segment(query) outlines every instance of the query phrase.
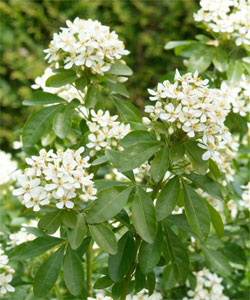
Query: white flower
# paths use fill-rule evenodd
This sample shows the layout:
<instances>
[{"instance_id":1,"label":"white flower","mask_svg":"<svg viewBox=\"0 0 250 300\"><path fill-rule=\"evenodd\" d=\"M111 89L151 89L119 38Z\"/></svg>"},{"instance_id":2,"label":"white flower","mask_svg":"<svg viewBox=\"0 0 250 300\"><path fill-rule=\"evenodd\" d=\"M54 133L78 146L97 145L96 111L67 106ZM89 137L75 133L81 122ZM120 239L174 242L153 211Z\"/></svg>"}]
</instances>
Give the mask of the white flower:
<instances>
[{"instance_id":1,"label":"white flower","mask_svg":"<svg viewBox=\"0 0 250 300\"><path fill-rule=\"evenodd\" d=\"M31 195L31 191L40 184L40 180L39 178L33 179L23 174L19 174L21 175L18 175L17 179L19 183L22 187L14 190L13 193L13 195L18 196L23 195L23 197L25 201L29 201L32 197Z\"/></svg>"},{"instance_id":2,"label":"white flower","mask_svg":"<svg viewBox=\"0 0 250 300\"><path fill-rule=\"evenodd\" d=\"M57 62L63 59L65 69L71 69L74 65L83 69L86 67L90 69L93 73L97 73L102 75L109 70L111 66L116 60L120 60L123 55L128 55L129 51L125 50L123 42L119 40L117 35L114 31L110 32L109 26L103 26L100 22L89 19L87 21L77 18L72 22L67 19L66 24L69 27L61 28L60 34L54 34L53 39L50 44L48 49L43 51L48 54L44 57L50 61L48 62Z\"/></svg>"},{"instance_id":3,"label":"white flower","mask_svg":"<svg viewBox=\"0 0 250 300\"><path fill-rule=\"evenodd\" d=\"M8 292L13 292L15 291L14 287L13 287L9 284L12 280L12 276L11 274L7 274L7 276L5 273L1 273L3 274L0 274L0 291L2 294L6 294Z\"/></svg>"},{"instance_id":4,"label":"white flower","mask_svg":"<svg viewBox=\"0 0 250 300\"><path fill-rule=\"evenodd\" d=\"M13 177L13 172L16 171L17 167L17 162L13 161L11 158L11 154L9 153L5 153L5 152L0 150L0 162L1 166L0 179L0 185L4 184L11 180Z\"/></svg>"}]
</instances>

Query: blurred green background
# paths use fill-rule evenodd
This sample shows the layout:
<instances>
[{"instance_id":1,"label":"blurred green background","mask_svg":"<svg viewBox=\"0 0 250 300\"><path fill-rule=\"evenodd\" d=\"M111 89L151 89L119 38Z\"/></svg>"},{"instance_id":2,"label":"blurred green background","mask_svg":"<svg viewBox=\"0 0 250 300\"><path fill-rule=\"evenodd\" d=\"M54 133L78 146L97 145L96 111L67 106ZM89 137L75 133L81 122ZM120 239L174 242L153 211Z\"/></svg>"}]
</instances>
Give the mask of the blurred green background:
<instances>
[{"instance_id":1,"label":"blurred green background","mask_svg":"<svg viewBox=\"0 0 250 300\"><path fill-rule=\"evenodd\" d=\"M1 113L1 133L0 137L1 149L8 152L13 152L12 146L13 140L18 140L24 123L31 111L30 107L22 107L21 103L25 98L29 97L32 91L30 87L36 77L42 74L47 65L44 59L43 49L47 48L54 32L59 32L59 27L64 26L67 19L73 20L75 17L97 19L104 24L109 26L118 33L120 38L125 42L126 48L132 52L126 59L129 66L133 69L134 73L126 84L131 96L131 100L139 107L143 107L143 101L148 98L147 88L155 85L163 75L182 65L182 59L174 56L173 52L164 50L165 42L172 40L181 40L194 37L197 33L192 16L194 11L198 10L198 3L194 0L158 0L153 1L127 0L74 0L70 1L50 0L0 0L1 22L1 44L0 48L1 58L1 67L0 72L1 76L0 91Z\"/></svg>"}]
</instances>

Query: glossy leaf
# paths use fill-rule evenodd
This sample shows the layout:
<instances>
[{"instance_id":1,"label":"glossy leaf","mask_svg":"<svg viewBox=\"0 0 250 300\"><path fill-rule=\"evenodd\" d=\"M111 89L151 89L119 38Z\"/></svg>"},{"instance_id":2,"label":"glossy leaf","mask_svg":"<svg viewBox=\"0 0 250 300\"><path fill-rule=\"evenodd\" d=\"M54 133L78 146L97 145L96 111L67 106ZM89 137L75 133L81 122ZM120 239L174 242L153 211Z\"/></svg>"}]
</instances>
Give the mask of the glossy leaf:
<instances>
[{"instance_id":1,"label":"glossy leaf","mask_svg":"<svg viewBox=\"0 0 250 300\"><path fill-rule=\"evenodd\" d=\"M204 152L204 150L199 147L196 142L185 142L184 147L185 145L185 151L193 166L200 174L205 175L208 169L208 161L206 161L202 160L202 156Z\"/></svg>"},{"instance_id":2,"label":"glossy leaf","mask_svg":"<svg viewBox=\"0 0 250 300\"><path fill-rule=\"evenodd\" d=\"M185 246L182 243L175 233L166 225L164 227L165 235L165 239L168 253L171 261L172 267L173 267L175 276L180 284L184 284L188 275L189 269L189 260L188 253Z\"/></svg>"},{"instance_id":3,"label":"glossy leaf","mask_svg":"<svg viewBox=\"0 0 250 300\"><path fill-rule=\"evenodd\" d=\"M127 148L130 146L137 144L139 141L142 142L153 142L157 141L156 137L153 133L143 130L135 130L126 135L124 138L119 141L119 143L122 147L126 149Z\"/></svg>"},{"instance_id":4,"label":"glossy leaf","mask_svg":"<svg viewBox=\"0 0 250 300\"><path fill-rule=\"evenodd\" d=\"M23 135L22 133L23 142L25 147L30 147L32 146L40 140L43 135L49 128L55 115L61 110L62 106L60 105L56 105L52 106L46 107L31 115L29 119L26 122L23 129Z\"/></svg>"},{"instance_id":5,"label":"glossy leaf","mask_svg":"<svg viewBox=\"0 0 250 300\"><path fill-rule=\"evenodd\" d=\"M77 225L77 216L75 212L71 210L63 210L62 217L62 222L68 227L72 229Z\"/></svg>"},{"instance_id":6,"label":"glossy leaf","mask_svg":"<svg viewBox=\"0 0 250 300\"><path fill-rule=\"evenodd\" d=\"M48 87L55 87L57 88L73 82L78 78L74 70L70 69L71 70L65 70L64 72L50 76L46 81L45 85Z\"/></svg>"},{"instance_id":7,"label":"glossy leaf","mask_svg":"<svg viewBox=\"0 0 250 300\"><path fill-rule=\"evenodd\" d=\"M141 123L141 114L137 107L136 107L131 103L122 99L117 98L113 97L111 100L114 104L119 112L121 116L122 121L127 122L133 121L136 122Z\"/></svg>"},{"instance_id":8,"label":"glossy leaf","mask_svg":"<svg viewBox=\"0 0 250 300\"><path fill-rule=\"evenodd\" d=\"M81 263L80 259L76 251L74 251L68 246L66 254L64 258L64 263L63 267L64 273L64 281L67 288L70 292L72 295L76 296L80 294L83 288L84 282L84 276L83 267Z\"/></svg>"},{"instance_id":9,"label":"glossy leaf","mask_svg":"<svg viewBox=\"0 0 250 300\"><path fill-rule=\"evenodd\" d=\"M177 204L178 198L179 198L180 190L181 189L178 176L174 177L168 181L162 189L157 199L156 206L156 212L157 220L160 221L167 217L173 210Z\"/></svg>"},{"instance_id":10,"label":"glossy leaf","mask_svg":"<svg viewBox=\"0 0 250 300\"><path fill-rule=\"evenodd\" d=\"M193 73L196 71L198 71L198 73L202 73L203 72L210 66L212 59L212 51L209 49L211 48L205 48L203 52L197 51L191 57L188 63L188 69Z\"/></svg>"},{"instance_id":11,"label":"glossy leaf","mask_svg":"<svg viewBox=\"0 0 250 300\"><path fill-rule=\"evenodd\" d=\"M227 259L224 255L219 252L212 249L207 248L203 246L202 249L205 256L207 262L212 271L217 272L223 276L230 276L232 270Z\"/></svg>"},{"instance_id":12,"label":"glossy leaf","mask_svg":"<svg viewBox=\"0 0 250 300\"><path fill-rule=\"evenodd\" d=\"M60 271L63 258L64 250L64 245L60 248L49 257L40 267L37 272L35 276L33 285L34 293L37 297L42 297L46 296L53 287L55 284L58 277Z\"/></svg>"},{"instance_id":13,"label":"glossy leaf","mask_svg":"<svg viewBox=\"0 0 250 300\"><path fill-rule=\"evenodd\" d=\"M94 225L89 225L89 227L91 235L95 241L99 246L101 249L110 254L115 255L117 252L118 251L116 239L114 234L110 228L110 227L105 224L98 224Z\"/></svg>"},{"instance_id":14,"label":"glossy leaf","mask_svg":"<svg viewBox=\"0 0 250 300\"><path fill-rule=\"evenodd\" d=\"M156 235L156 220L155 211L153 203L149 194L145 192L143 188L137 186L137 189L135 197L133 201L132 208L132 216L134 225L138 233L141 237L144 240L149 243L153 243L155 239Z\"/></svg>"},{"instance_id":15,"label":"glossy leaf","mask_svg":"<svg viewBox=\"0 0 250 300\"><path fill-rule=\"evenodd\" d=\"M243 72L243 66L241 61L239 60L235 60L237 61L230 61L227 72L227 78L229 82L229 84L233 84L237 83L240 79Z\"/></svg>"},{"instance_id":16,"label":"glossy leaf","mask_svg":"<svg viewBox=\"0 0 250 300\"><path fill-rule=\"evenodd\" d=\"M99 89L97 85L91 84L88 88L85 98L85 104L86 108L91 108L95 107L96 103L97 103L99 98L100 98Z\"/></svg>"},{"instance_id":17,"label":"glossy leaf","mask_svg":"<svg viewBox=\"0 0 250 300\"><path fill-rule=\"evenodd\" d=\"M119 282L127 273L132 263L134 255L135 246L133 237L131 233L129 232L128 232L122 236L118 243L118 251L116 255L113 255L109 256L108 265L109 275L111 279L115 282Z\"/></svg>"},{"instance_id":18,"label":"glossy leaf","mask_svg":"<svg viewBox=\"0 0 250 300\"><path fill-rule=\"evenodd\" d=\"M105 73L109 74L118 75L127 76L131 76L133 72L132 71L126 64L122 64L121 62L117 61L113 64L112 63L110 70Z\"/></svg>"},{"instance_id":19,"label":"glossy leaf","mask_svg":"<svg viewBox=\"0 0 250 300\"><path fill-rule=\"evenodd\" d=\"M8 255L12 260L21 260L30 258L38 256L52 248L59 244L63 242L63 240L61 239L49 236L42 236L44 237L39 237L32 241L26 242L19 245L14 248Z\"/></svg>"},{"instance_id":20,"label":"glossy leaf","mask_svg":"<svg viewBox=\"0 0 250 300\"><path fill-rule=\"evenodd\" d=\"M108 275L103 277L102 277L98 279L95 283L93 287L95 289L104 289L112 285L113 283L113 282Z\"/></svg>"},{"instance_id":21,"label":"glossy leaf","mask_svg":"<svg viewBox=\"0 0 250 300\"><path fill-rule=\"evenodd\" d=\"M219 47L214 49L212 61L214 65L219 72L222 72L226 71L227 65L227 54L224 49L223 49Z\"/></svg>"},{"instance_id":22,"label":"glossy leaf","mask_svg":"<svg viewBox=\"0 0 250 300\"><path fill-rule=\"evenodd\" d=\"M172 264L168 264L170 265L166 266L163 272L162 279L162 289L167 292L168 291L175 287L175 286L177 283L177 282L173 265Z\"/></svg>"},{"instance_id":23,"label":"glossy leaf","mask_svg":"<svg viewBox=\"0 0 250 300\"><path fill-rule=\"evenodd\" d=\"M29 99L23 101L22 104L28 106L41 106L45 105L52 104L66 103L66 101L62 98L54 94L53 94L46 92L41 91L37 91L33 93Z\"/></svg>"},{"instance_id":24,"label":"glossy leaf","mask_svg":"<svg viewBox=\"0 0 250 300\"><path fill-rule=\"evenodd\" d=\"M123 96L127 98L129 98L129 93L125 86L126 85L122 85L124 84L118 82L114 83L109 82L105 82L104 85L108 87L111 91L113 93L115 93Z\"/></svg>"},{"instance_id":25,"label":"glossy leaf","mask_svg":"<svg viewBox=\"0 0 250 300\"><path fill-rule=\"evenodd\" d=\"M188 222L192 230L201 240L205 240L207 237L209 233L210 229L210 215L207 207L204 201L196 192L191 186L183 182L184 190L184 196L185 212L187 219Z\"/></svg>"},{"instance_id":26,"label":"glossy leaf","mask_svg":"<svg viewBox=\"0 0 250 300\"><path fill-rule=\"evenodd\" d=\"M81 245L84 239L85 235L85 229L86 231L84 217L82 214L78 214L75 226L71 229L68 230L68 238L72 249L75 250Z\"/></svg>"},{"instance_id":27,"label":"glossy leaf","mask_svg":"<svg viewBox=\"0 0 250 300\"><path fill-rule=\"evenodd\" d=\"M155 182L159 182L162 179L166 172L168 168L169 164L169 151L167 145L160 150L160 151L156 153L154 158L151 163L151 168L150 170L153 178Z\"/></svg>"},{"instance_id":28,"label":"glossy leaf","mask_svg":"<svg viewBox=\"0 0 250 300\"><path fill-rule=\"evenodd\" d=\"M170 148L170 159L173 160L178 160L183 158L185 153L185 148L183 143L181 142L177 142L173 144Z\"/></svg>"},{"instance_id":29,"label":"glossy leaf","mask_svg":"<svg viewBox=\"0 0 250 300\"><path fill-rule=\"evenodd\" d=\"M53 129L57 136L62 139L66 138L71 128L72 122L72 108L71 110L70 106L65 106L62 111L58 112L54 119L53 124Z\"/></svg>"},{"instance_id":30,"label":"glossy leaf","mask_svg":"<svg viewBox=\"0 0 250 300\"><path fill-rule=\"evenodd\" d=\"M44 230L49 234L51 234L55 233L61 224L62 220L62 212L61 210L57 210L57 211L49 213L48 213L39 220L38 227Z\"/></svg>"},{"instance_id":31,"label":"glossy leaf","mask_svg":"<svg viewBox=\"0 0 250 300\"><path fill-rule=\"evenodd\" d=\"M133 187L113 186L105 189L98 193L98 197L94 204L90 209L87 214L87 222L91 224L94 223L100 223L110 219L120 212L122 208L126 205L129 195Z\"/></svg>"},{"instance_id":32,"label":"glossy leaf","mask_svg":"<svg viewBox=\"0 0 250 300\"><path fill-rule=\"evenodd\" d=\"M162 232L160 228L161 228L160 226L155 240L152 244L150 244L144 241L141 243L138 256L138 260L140 267L141 271L145 274L148 274L153 271L154 267L156 266L160 259L161 254L162 242L163 242L162 237Z\"/></svg>"},{"instance_id":33,"label":"glossy leaf","mask_svg":"<svg viewBox=\"0 0 250 300\"><path fill-rule=\"evenodd\" d=\"M141 291L145 286L146 282L146 278L144 274L142 272L139 265L137 263L137 265L135 273L135 293L137 293Z\"/></svg>"},{"instance_id":34,"label":"glossy leaf","mask_svg":"<svg viewBox=\"0 0 250 300\"><path fill-rule=\"evenodd\" d=\"M208 208L210 214L210 218L214 228L218 236L218 237L222 237L224 234L224 227L222 219L220 215L213 206L206 202L206 204Z\"/></svg>"},{"instance_id":35,"label":"glossy leaf","mask_svg":"<svg viewBox=\"0 0 250 300\"><path fill-rule=\"evenodd\" d=\"M208 176L206 175L200 175L192 173L190 174L185 174L185 178L186 177L189 179L200 188L204 190L207 193L211 195L211 196L223 201L224 200L222 195L220 187L218 183Z\"/></svg>"}]
</instances>

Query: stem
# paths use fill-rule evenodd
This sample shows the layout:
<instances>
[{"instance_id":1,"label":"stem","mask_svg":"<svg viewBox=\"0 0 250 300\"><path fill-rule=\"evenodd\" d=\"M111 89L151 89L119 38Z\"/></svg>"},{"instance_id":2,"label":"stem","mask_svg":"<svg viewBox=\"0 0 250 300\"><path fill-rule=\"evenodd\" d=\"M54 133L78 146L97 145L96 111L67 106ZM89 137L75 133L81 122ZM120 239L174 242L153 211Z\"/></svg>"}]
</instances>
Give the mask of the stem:
<instances>
[{"instance_id":1,"label":"stem","mask_svg":"<svg viewBox=\"0 0 250 300\"><path fill-rule=\"evenodd\" d=\"M90 243L88 247L88 249L86 253L87 272L87 286L88 296L92 297L92 267L91 263L92 253L92 243Z\"/></svg>"},{"instance_id":2,"label":"stem","mask_svg":"<svg viewBox=\"0 0 250 300\"><path fill-rule=\"evenodd\" d=\"M56 284L55 287L55 291L57 296L59 300L63 300L63 298L61 294L59 286Z\"/></svg>"},{"instance_id":3,"label":"stem","mask_svg":"<svg viewBox=\"0 0 250 300\"><path fill-rule=\"evenodd\" d=\"M120 300L126 300L127 292L127 291L129 287L130 282L132 278L132 275L136 266L136 258L139 246L141 242L141 239L138 235L136 238L135 252L134 253L133 261L128 272L126 278L125 276L124 282L122 294Z\"/></svg>"}]
</instances>

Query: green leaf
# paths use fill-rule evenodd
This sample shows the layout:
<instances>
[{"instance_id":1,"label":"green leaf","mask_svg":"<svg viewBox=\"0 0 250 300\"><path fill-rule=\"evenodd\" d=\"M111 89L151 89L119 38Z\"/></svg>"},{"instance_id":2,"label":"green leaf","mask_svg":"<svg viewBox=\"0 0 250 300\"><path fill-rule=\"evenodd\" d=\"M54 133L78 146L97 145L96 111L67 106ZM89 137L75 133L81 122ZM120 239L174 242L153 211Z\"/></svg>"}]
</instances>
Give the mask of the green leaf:
<instances>
[{"instance_id":1,"label":"green leaf","mask_svg":"<svg viewBox=\"0 0 250 300\"><path fill-rule=\"evenodd\" d=\"M194 234L190 228L188 223L187 222L186 216L182 214L175 214L177 215L172 215L168 216L167 221L168 221L184 230L185 231L186 231L192 234L193 236Z\"/></svg>"},{"instance_id":2,"label":"green leaf","mask_svg":"<svg viewBox=\"0 0 250 300\"><path fill-rule=\"evenodd\" d=\"M95 107L96 104L100 98L100 94L98 86L95 84L91 84L88 88L85 98L85 101L84 106L87 108L91 108Z\"/></svg>"},{"instance_id":3,"label":"green leaf","mask_svg":"<svg viewBox=\"0 0 250 300\"><path fill-rule=\"evenodd\" d=\"M215 208L206 201L207 202L205 202L208 208L210 214L210 218L214 228L218 236L218 237L222 237L224 234L224 227L223 222L220 215L215 209Z\"/></svg>"},{"instance_id":4,"label":"green leaf","mask_svg":"<svg viewBox=\"0 0 250 300\"><path fill-rule=\"evenodd\" d=\"M185 178L186 177L192 181L196 186L204 190L205 192L218 199L224 201L223 196L222 196L219 184L211 178L206 175L200 175L196 174L192 173L194 174L185 174Z\"/></svg>"},{"instance_id":5,"label":"green leaf","mask_svg":"<svg viewBox=\"0 0 250 300\"><path fill-rule=\"evenodd\" d=\"M55 233L61 224L62 220L62 212L61 210L57 210L59 211L49 213L44 216L39 220L38 227L44 230L49 234L51 234Z\"/></svg>"},{"instance_id":6,"label":"green leaf","mask_svg":"<svg viewBox=\"0 0 250 300\"><path fill-rule=\"evenodd\" d=\"M148 293L150 297L153 293L155 289L156 281L155 275L153 271L152 273L151 273L146 276L147 277L147 281L146 288L148 289Z\"/></svg>"},{"instance_id":7,"label":"green leaf","mask_svg":"<svg viewBox=\"0 0 250 300\"><path fill-rule=\"evenodd\" d=\"M72 70L66 70L62 73L56 74L49 77L46 81L45 85L48 87L54 87L58 88L59 87L64 86L73 82L78 78L74 70L70 69Z\"/></svg>"},{"instance_id":8,"label":"green leaf","mask_svg":"<svg viewBox=\"0 0 250 300\"><path fill-rule=\"evenodd\" d=\"M124 138L119 141L119 143L122 147L126 149L127 148L130 146L135 145L139 142L153 142L157 141L156 136L153 134L147 131L141 130L135 130L126 135Z\"/></svg>"},{"instance_id":9,"label":"green leaf","mask_svg":"<svg viewBox=\"0 0 250 300\"><path fill-rule=\"evenodd\" d=\"M133 201L132 208L132 216L134 225L138 233L142 238L144 240L149 243L153 243L155 239L156 233L156 222L155 211L153 203L148 193L145 192L143 188L137 186L136 190L137 189L135 197Z\"/></svg>"},{"instance_id":10,"label":"green leaf","mask_svg":"<svg viewBox=\"0 0 250 300\"><path fill-rule=\"evenodd\" d=\"M67 209L63 210L62 216L62 220L63 224L72 229L77 225L77 216L75 212L71 210L65 210Z\"/></svg>"},{"instance_id":11,"label":"green leaf","mask_svg":"<svg viewBox=\"0 0 250 300\"><path fill-rule=\"evenodd\" d=\"M154 268L158 263L160 259L161 254L162 242L163 242L162 238L162 234L161 227L159 227L157 235L155 241L151 244L144 241L141 244L138 256L138 262L140 266L141 271L145 274L148 274L153 271Z\"/></svg>"},{"instance_id":12,"label":"green leaf","mask_svg":"<svg viewBox=\"0 0 250 300\"><path fill-rule=\"evenodd\" d=\"M83 91L87 85L88 85L89 81L86 77L80 77L82 78L78 78L75 82L75 85L78 90Z\"/></svg>"},{"instance_id":13,"label":"green leaf","mask_svg":"<svg viewBox=\"0 0 250 300\"><path fill-rule=\"evenodd\" d=\"M184 196L185 212L187 219L188 222L193 232L202 240L206 240L210 230L210 215L207 207L204 201L195 191L192 187L184 182L183 181L184 191Z\"/></svg>"},{"instance_id":14,"label":"green leaf","mask_svg":"<svg viewBox=\"0 0 250 300\"><path fill-rule=\"evenodd\" d=\"M226 243L224 248L221 248L220 250L225 257L232 262L238 264L246 265L247 263L247 258L243 249L238 244L229 242L230 243Z\"/></svg>"},{"instance_id":15,"label":"green leaf","mask_svg":"<svg viewBox=\"0 0 250 300\"><path fill-rule=\"evenodd\" d=\"M154 158L151 163L151 167L150 171L153 178L155 182L159 182L162 179L166 172L169 166L169 151L167 146L166 146L161 149L161 150L157 152Z\"/></svg>"},{"instance_id":16,"label":"green leaf","mask_svg":"<svg viewBox=\"0 0 250 300\"><path fill-rule=\"evenodd\" d=\"M46 107L31 115L29 119L26 122L23 129L23 135L22 133L23 142L25 147L30 147L32 146L39 141L45 132L50 128L51 124L52 121L55 115L61 110L62 106L63 105L56 105L52 106Z\"/></svg>"},{"instance_id":17,"label":"green leaf","mask_svg":"<svg viewBox=\"0 0 250 300\"><path fill-rule=\"evenodd\" d=\"M67 288L72 295L76 296L80 294L83 288L84 284L84 274L83 269L80 258L79 257L76 251L73 251L68 245L66 254L64 258L64 263L63 267L64 275L64 281Z\"/></svg>"},{"instance_id":18,"label":"green leaf","mask_svg":"<svg viewBox=\"0 0 250 300\"><path fill-rule=\"evenodd\" d=\"M113 97L111 100L112 102L116 107L121 116L122 121L124 122L128 122L132 121L140 123L142 122L141 115L141 114L137 107L136 107L131 103L122 99L116 98L118 97Z\"/></svg>"},{"instance_id":19,"label":"green leaf","mask_svg":"<svg viewBox=\"0 0 250 300\"><path fill-rule=\"evenodd\" d=\"M222 275L225 276L230 276L231 272L231 268L226 257L224 255L217 251L211 249L205 248L207 247L202 246L202 249L206 259L212 271L217 272Z\"/></svg>"},{"instance_id":20,"label":"green leaf","mask_svg":"<svg viewBox=\"0 0 250 300\"><path fill-rule=\"evenodd\" d=\"M166 292L174 288L177 283L177 280L176 280L174 268L172 264L168 264L170 265L166 266L163 272L162 279L162 289Z\"/></svg>"},{"instance_id":21,"label":"green leaf","mask_svg":"<svg viewBox=\"0 0 250 300\"><path fill-rule=\"evenodd\" d=\"M94 181L96 189L100 192L101 191L107 188L114 186L126 186L127 188L128 184L127 182L121 182L112 180L98 179Z\"/></svg>"},{"instance_id":22,"label":"green leaf","mask_svg":"<svg viewBox=\"0 0 250 300\"><path fill-rule=\"evenodd\" d=\"M58 277L60 271L63 258L64 250L64 245L61 247L55 252L42 264L38 270L38 271L35 276L33 284L34 294L38 297L42 297L46 296L53 287L55 284Z\"/></svg>"},{"instance_id":23,"label":"green leaf","mask_svg":"<svg viewBox=\"0 0 250 300\"><path fill-rule=\"evenodd\" d=\"M128 147L122 152L115 151L111 150L107 150L106 149L105 154L114 165L116 167L122 172L124 171L128 171L138 167L151 157L153 154L159 150L161 143L159 142L151 142L137 141L139 142Z\"/></svg>"},{"instance_id":24,"label":"green leaf","mask_svg":"<svg viewBox=\"0 0 250 300\"><path fill-rule=\"evenodd\" d=\"M225 124L229 129L231 131L229 132L241 134L240 135L241 140L248 131L248 121L247 117L240 116L240 115L236 113L230 112L227 116L225 123Z\"/></svg>"},{"instance_id":25,"label":"green leaf","mask_svg":"<svg viewBox=\"0 0 250 300\"><path fill-rule=\"evenodd\" d=\"M209 168L210 174L209 172L210 176L212 176L217 182L220 179L221 175L221 173L216 163L211 159L209 159Z\"/></svg>"},{"instance_id":26,"label":"green leaf","mask_svg":"<svg viewBox=\"0 0 250 300\"><path fill-rule=\"evenodd\" d=\"M99 157L92 162L91 165L94 166L102 164L108 161L108 158L104 155L100 157Z\"/></svg>"},{"instance_id":27,"label":"green leaf","mask_svg":"<svg viewBox=\"0 0 250 300\"><path fill-rule=\"evenodd\" d=\"M90 209L87 214L87 222L90 223L100 223L110 219L120 212L122 208L126 205L129 195L132 189L132 187L117 186L113 186L105 189L98 193L98 197L94 204Z\"/></svg>"},{"instance_id":28,"label":"green leaf","mask_svg":"<svg viewBox=\"0 0 250 300\"><path fill-rule=\"evenodd\" d=\"M164 219L169 215L170 215L173 210L177 204L178 198L179 198L180 190L181 189L178 176L175 176L165 184L158 197L156 204L156 212L157 220L160 221Z\"/></svg>"},{"instance_id":29,"label":"green leaf","mask_svg":"<svg viewBox=\"0 0 250 300\"><path fill-rule=\"evenodd\" d=\"M82 214L78 214L77 217L76 224L74 228L68 230L68 238L72 249L75 250L81 245L84 239L85 235L85 224L84 217Z\"/></svg>"},{"instance_id":30,"label":"green leaf","mask_svg":"<svg viewBox=\"0 0 250 300\"><path fill-rule=\"evenodd\" d=\"M95 289L104 289L112 285L113 283L113 282L108 275L103 277L102 277L98 279L95 283L93 287Z\"/></svg>"},{"instance_id":31,"label":"green leaf","mask_svg":"<svg viewBox=\"0 0 250 300\"><path fill-rule=\"evenodd\" d=\"M138 263L136 268L135 275L135 293L137 293L141 291L145 286L146 282L146 278L145 276L142 272Z\"/></svg>"},{"instance_id":32,"label":"green leaf","mask_svg":"<svg viewBox=\"0 0 250 300\"><path fill-rule=\"evenodd\" d=\"M185 45L189 45L190 43L190 41L171 41L167 43L164 47L164 49L168 50L171 49L176 48L174 47Z\"/></svg>"},{"instance_id":33,"label":"green leaf","mask_svg":"<svg viewBox=\"0 0 250 300\"><path fill-rule=\"evenodd\" d=\"M170 148L170 159L173 160L178 160L183 158L185 153L185 148L183 143L181 142L177 142L173 144Z\"/></svg>"},{"instance_id":34,"label":"green leaf","mask_svg":"<svg viewBox=\"0 0 250 300\"><path fill-rule=\"evenodd\" d=\"M227 65L227 54L224 49L220 48L214 48L213 56L212 61L214 65L219 72L223 72L226 71Z\"/></svg>"},{"instance_id":35,"label":"green leaf","mask_svg":"<svg viewBox=\"0 0 250 300\"><path fill-rule=\"evenodd\" d=\"M132 263L134 255L135 247L134 240L132 235L130 232L126 232L121 238L118 243L118 251L116 255L113 255L109 256L108 263L109 277L115 282L119 282L127 273Z\"/></svg>"},{"instance_id":36,"label":"green leaf","mask_svg":"<svg viewBox=\"0 0 250 300\"><path fill-rule=\"evenodd\" d=\"M54 94L53 94L46 92L41 91L37 91L33 93L30 98L23 101L22 104L28 106L41 106L45 105L52 104L66 103L66 101L62 98Z\"/></svg>"},{"instance_id":37,"label":"green leaf","mask_svg":"<svg viewBox=\"0 0 250 300\"><path fill-rule=\"evenodd\" d=\"M243 66L241 61L239 60L233 61L231 60L228 67L227 74L227 78L229 82L229 84L233 84L237 83L240 79L243 72Z\"/></svg>"},{"instance_id":38,"label":"green leaf","mask_svg":"<svg viewBox=\"0 0 250 300\"><path fill-rule=\"evenodd\" d=\"M131 69L125 64L120 63L122 62L116 61L113 65L112 63L110 70L105 73L110 74L126 76L131 76L133 73Z\"/></svg>"},{"instance_id":39,"label":"green leaf","mask_svg":"<svg viewBox=\"0 0 250 300\"><path fill-rule=\"evenodd\" d=\"M196 71L198 71L198 73L202 73L203 72L210 66L212 59L212 51L209 49L211 48L207 48L202 52L200 52L198 51L194 53L189 60L188 64L188 68L192 73Z\"/></svg>"},{"instance_id":40,"label":"green leaf","mask_svg":"<svg viewBox=\"0 0 250 300\"><path fill-rule=\"evenodd\" d=\"M165 233L165 237L167 249L171 261L172 267L173 267L175 276L180 284L184 284L188 275L189 269L189 258L188 253L185 246L182 243L175 233L166 225L164 225Z\"/></svg>"},{"instance_id":41,"label":"green leaf","mask_svg":"<svg viewBox=\"0 0 250 300\"><path fill-rule=\"evenodd\" d=\"M111 90L112 93L119 94L127 98L129 98L129 93L126 87L121 83L115 82L117 83L105 82L102 84L107 87Z\"/></svg>"},{"instance_id":42,"label":"green leaf","mask_svg":"<svg viewBox=\"0 0 250 300\"><path fill-rule=\"evenodd\" d=\"M57 136L62 139L66 138L71 128L72 124L72 110L70 106L65 106L62 111L58 112L54 119L53 124L53 129Z\"/></svg>"},{"instance_id":43,"label":"green leaf","mask_svg":"<svg viewBox=\"0 0 250 300\"><path fill-rule=\"evenodd\" d=\"M89 227L91 235L100 248L106 252L112 255L115 255L117 252L118 251L116 239L114 234L110 227L105 224L98 224L94 225L89 225Z\"/></svg>"},{"instance_id":44,"label":"green leaf","mask_svg":"<svg viewBox=\"0 0 250 300\"><path fill-rule=\"evenodd\" d=\"M191 141L189 142L185 142L184 147L185 145L185 151L193 166L200 174L205 175L208 169L208 161L206 161L202 160L202 156L204 152L204 150L199 147L196 142Z\"/></svg>"},{"instance_id":45,"label":"green leaf","mask_svg":"<svg viewBox=\"0 0 250 300\"><path fill-rule=\"evenodd\" d=\"M88 248L91 242L91 237L89 236L85 238L80 246L79 248L78 246L77 252L80 258L81 257L84 255Z\"/></svg>"},{"instance_id":46,"label":"green leaf","mask_svg":"<svg viewBox=\"0 0 250 300\"><path fill-rule=\"evenodd\" d=\"M18 246L16 246L13 250L12 249L8 255L12 260L21 260L30 258L38 256L43 253L47 251L57 245L63 242L63 240L58 238L47 236L42 236L44 237L39 237L32 241L23 243Z\"/></svg>"}]
</instances>

